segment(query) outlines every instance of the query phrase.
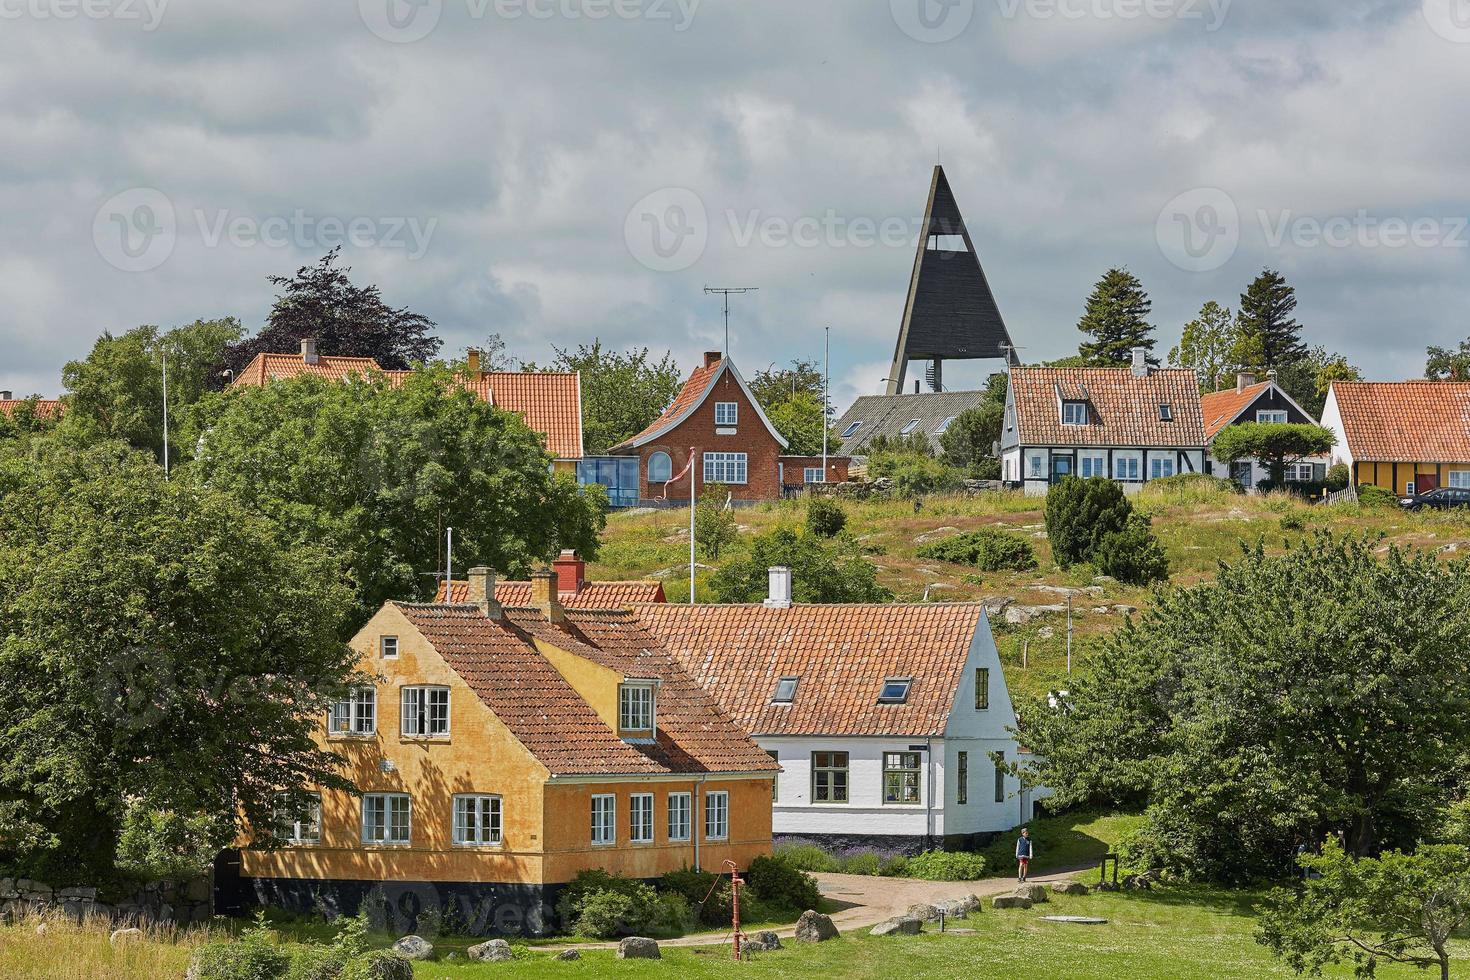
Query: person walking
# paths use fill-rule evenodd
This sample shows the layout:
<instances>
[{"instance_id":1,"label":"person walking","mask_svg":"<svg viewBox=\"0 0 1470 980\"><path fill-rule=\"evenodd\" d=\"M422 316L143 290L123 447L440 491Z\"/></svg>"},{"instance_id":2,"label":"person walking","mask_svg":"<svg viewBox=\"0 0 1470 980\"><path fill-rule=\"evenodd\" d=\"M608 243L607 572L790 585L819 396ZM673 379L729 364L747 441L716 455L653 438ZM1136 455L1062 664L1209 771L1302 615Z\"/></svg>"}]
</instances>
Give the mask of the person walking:
<instances>
[{"instance_id":1,"label":"person walking","mask_svg":"<svg viewBox=\"0 0 1470 980\"><path fill-rule=\"evenodd\" d=\"M1028 877L1029 865L1033 855L1033 843L1029 836L1029 830L1023 827L1016 843L1015 854L1018 865L1018 883L1025 883Z\"/></svg>"}]
</instances>

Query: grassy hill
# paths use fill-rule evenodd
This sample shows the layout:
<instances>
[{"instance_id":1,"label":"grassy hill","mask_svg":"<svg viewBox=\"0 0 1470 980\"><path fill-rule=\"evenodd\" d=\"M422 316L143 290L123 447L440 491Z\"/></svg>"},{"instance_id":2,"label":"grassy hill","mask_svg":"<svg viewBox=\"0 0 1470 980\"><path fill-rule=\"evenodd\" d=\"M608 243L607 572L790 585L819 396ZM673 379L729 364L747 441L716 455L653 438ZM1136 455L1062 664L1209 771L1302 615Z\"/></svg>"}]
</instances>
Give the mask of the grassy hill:
<instances>
[{"instance_id":1,"label":"grassy hill","mask_svg":"<svg viewBox=\"0 0 1470 980\"><path fill-rule=\"evenodd\" d=\"M862 544L898 601L1011 600L1006 610L990 617L1012 690L1038 695L1066 684L1066 612L1050 607L1065 606L1068 596L1057 589L1072 589L1074 661L1083 659L1100 637L1116 627L1129 610L1147 607L1150 591L1095 578L1090 568L1057 569L1053 564L1043 525L1044 499L1008 492L978 496L927 497L919 511L908 500L847 502L848 531ZM1190 584L1213 577L1220 561L1238 558L1241 547L1263 542L1268 551L1279 552L1319 528L1382 536L1384 550L1391 544L1452 554L1470 554L1470 511L1409 513L1394 507L1316 506L1281 495L1245 496L1198 483L1162 489L1150 486L1133 499L1136 507L1149 515L1171 562L1173 584ZM656 578L663 580L670 601L688 601L688 510L675 510L616 513L610 518L600 559L589 566L589 578ZM915 553L924 540L989 525L1027 536L1035 546L1040 568L1022 573L978 573L966 567L921 559ZM711 569L738 553L750 536L782 523L800 525L805 515L806 502L796 499L737 511L743 539L718 561L701 560L696 587L704 596Z\"/></svg>"}]
</instances>

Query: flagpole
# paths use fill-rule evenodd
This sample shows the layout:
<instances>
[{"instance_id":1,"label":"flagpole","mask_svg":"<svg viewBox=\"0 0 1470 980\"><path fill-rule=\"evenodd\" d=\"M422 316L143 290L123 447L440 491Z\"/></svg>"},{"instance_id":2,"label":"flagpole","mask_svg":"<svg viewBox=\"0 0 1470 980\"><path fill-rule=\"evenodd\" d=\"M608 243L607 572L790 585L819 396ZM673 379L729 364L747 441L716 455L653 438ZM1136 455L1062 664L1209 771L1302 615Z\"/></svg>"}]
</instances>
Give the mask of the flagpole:
<instances>
[{"instance_id":1,"label":"flagpole","mask_svg":"<svg viewBox=\"0 0 1470 980\"><path fill-rule=\"evenodd\" d=\"M166 348L162 352L163 413L163 459L166 480L169 479L170 467L169 442L168 430L169 426L168 413L168 385L167 362L167 353Z\"/></svg>"},{"instance_id":2,"label":"flagpole","mask_svg":"<svg viewBox=\"0 0 1470 980\"><path fill-rule=\"evenodd\" d=\"M828 428L827 413L830 402L830 326L824 328L825 336L825 351L823 401L821 417L823 432L823 456L822 460L823 474L822 481L826 483L828 470Z\"/></svg>"},{"instance_id":3,"label":"flagpole","mask_svg":"<svg viewBox=\"0 0 1470 980\"><path fill-rule=\"evenodd\" d=\"M690 508L690 566L689 570L690 578L690 597L689 602L692 607L696 603L695 567L696 563L695 550L695 518L696 496L696 478L694 466L696 447L691 447L690 454L689 470L691 483Z\"/></svg>"}]
</instances>

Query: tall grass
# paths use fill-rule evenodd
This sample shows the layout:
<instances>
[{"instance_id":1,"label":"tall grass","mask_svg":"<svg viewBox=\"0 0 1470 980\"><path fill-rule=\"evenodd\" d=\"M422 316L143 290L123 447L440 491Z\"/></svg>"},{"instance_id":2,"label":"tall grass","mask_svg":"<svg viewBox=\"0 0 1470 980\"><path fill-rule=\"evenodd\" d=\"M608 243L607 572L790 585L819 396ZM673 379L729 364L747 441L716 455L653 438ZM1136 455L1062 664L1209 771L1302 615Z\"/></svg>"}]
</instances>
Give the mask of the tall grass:
<instances>
[{"instance_id":1,"label":"tall grass","mask_svg":"<svg viewBox=\"0 0 1470 980\"><path fill-rule=\"evenodd\" d=\"M182 977L196 946L228 935L228 931L207 926L184 928L143 925L143 935L122 939L114 946L108 938L117 925L102 917L91 917L78 922L61 915L26 913L10 926L0 927L0 977L15 980L131 980Z\"/></svg>"}]
</instances>

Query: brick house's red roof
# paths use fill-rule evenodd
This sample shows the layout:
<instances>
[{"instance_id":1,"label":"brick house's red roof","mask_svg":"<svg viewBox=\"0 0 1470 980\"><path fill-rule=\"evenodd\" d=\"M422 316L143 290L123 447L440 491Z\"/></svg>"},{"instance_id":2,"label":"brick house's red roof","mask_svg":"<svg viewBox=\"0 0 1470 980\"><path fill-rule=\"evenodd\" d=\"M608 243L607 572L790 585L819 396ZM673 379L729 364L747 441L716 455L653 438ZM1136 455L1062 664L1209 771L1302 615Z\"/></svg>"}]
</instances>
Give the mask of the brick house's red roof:
<instances>
[{"instance_id":1,"label":"brick house's red roof","mask_svg":"<svg viewBox=\"0 0 1470 980\"><path fill-rule=\"evenodd\" d=\"M788 442L775 428L729 358L717 357L712 353L707 355L704 364L693 371L667 409L642 431L612 447L610 452L633 449L667 432L679 424L702 403L721 376L727 372L731 374L762 424L783 450Z\"/></svg>"},{"instance_id":2,"label":"brick house's red roof","mask_svg":"<svg viewBox=\"0 0 1470 980\"><path fill-rule=\"evenodd\" d=\"M1212 440L1218 432L1233 422L1269 386L1270 382L1260 382L1240 389L1232 388L1200 396L1201 409L1206 438Z\"/></svg>"},{"instance_id":3,"label":"brick house's red roof","mask_svg":"<svg viewBox=\"0 0 1470 980\"><path fill-rule=\"evenodd\" d=\"M1207 443L1201 412L1197 378L1193 371L1185 369L1153 369L1144 377L1134 375L1131 368L1066 368L1018 367L1011 370L1010 385L1016 409L1019 438L1022 445L1180 448L1202 447ZM1062 425L1058 392L1061 399L1088 401L1090 422L1086 425ZM1173 421L1162 421L1159 405L1169 405Z\"/></svg>"},{"instance_id":4,"label":"brick house's red roof","mask_svg":"<svg viewBox=\"0 0 1470 980\"><path fill-rule=\"evenodd\" d=\"M704 688L719 700L741 726L755 735L905 736L919 737L943 735L974 637L983 622L984 606L976 603L798 605L782 610L758 605L643 605L634 612ZM878 704L885 678L913 678L906 703ZM771 703L778 679L799 677L795 698L791 704Z\"/></svg>"},{"instance_id":5,"label":"brick house's red roof","mask_svg":"<svg viewBox=\"0 0 1470 980\"><path fill-rule=\"evenodd\" d=\"M570 608L593 609L625 609L641 603L657 603L666 601L661 582L650 581L586 581L579 592L560 592L560 602ZM527 581L497 581L495 585L495 597L502 605L525 607L531 605L531 583ZM465 603L469 601L469 582L455 579L451 584L450 602ZM442 602L444 589L441 581L436 593L436 602Z\"/></svg>"},{"instance_id":6,"label":"brick house's red roof","mask_svg":"<svg viewBox=\"0 0 1470 980\"><path fill-rule=\"evenodd\" d=\"M49 419L61 415L64 411L64 404L58 399L39 399L34 402L35 416L40 419ZM30 403L29 399L9 399L0 401L0 413L12 418L17 409Z\"/></svg>"},{"instance_id":7,"label":"brick house's red roof","mask_svg":"<svg viewBox=\"0 0 1470 980\"><path fill-rule=\"evenodd\" d=\"M553 625L537 611L506 609L501 619L491 620L475 605L394 604L509 730L553 776L738 772L775 772L776 764L729 719L629 612L567 610L565 624ZM638 745L621 739L536 648L535 637L629 676L659 678L657 741Z\"/></svg>"},{"instance_id":8,"label":"brick house's red roof","mask_svg":"<svg viewBox=\"0 0 1470 980\"><path fill-rule=\"evenodd\" d=\"M1334 382L1330 391L1345 430L1339 434L1355 461L1463 463L1470 462L1470 382L1432 381L1407 381L1403 382Z\"/></svg>"}]
</instances>

